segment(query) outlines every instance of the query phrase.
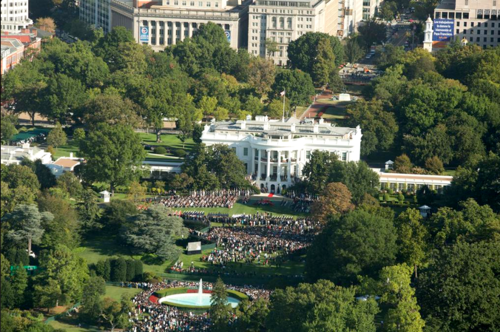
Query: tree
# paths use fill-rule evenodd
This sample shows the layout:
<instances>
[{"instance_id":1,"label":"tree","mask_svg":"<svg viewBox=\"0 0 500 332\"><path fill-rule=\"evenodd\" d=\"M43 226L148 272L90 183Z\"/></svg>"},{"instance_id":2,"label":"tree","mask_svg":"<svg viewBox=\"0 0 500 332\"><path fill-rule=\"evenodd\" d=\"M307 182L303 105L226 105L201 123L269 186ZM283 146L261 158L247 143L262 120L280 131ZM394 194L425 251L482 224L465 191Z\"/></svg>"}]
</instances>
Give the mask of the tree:
<instances>
[{"instance_id":1,"label":"tree","mask_svg":"<svg viewBox=\"0 0 500 332\"><path fill-rule=\"evenodd\" d=\"M73 140L74 140L78 143L84 139L85 139L86 134L84 129L82 128L78 128L74 130L73 135Z\"/></svg>"},{"instance_id":2,"label":"tree","mask_svg":"<svg viewBox=\"0 0 500 332\"><path fill-rule=\"evenodd\" d=\"M351 194L346 186L341 183L337 182L335 183L329 183L317 201L314 202L312 206L312 213L315 219L320 221L325 224L331 216L345 213L355 208L351 202Z\"/></svg>"},{"instance_id":3,"label":"tree","mask_svg":"<svg viewBox=\"0 0 500 332\"><path fill-rule=\"evenodd\" d=\"M57 177L57 182L56 186L61 189L68 193L71 197L75 198L79 198L82 194L83 190L83 187L79 179L75 176L73 172L64 172L58 179Z\"/></svg>"},{"instance_id":4,"label":"tree","mask_svg":"<svg viewBox=\"0 0 500 332\"><path fill-rule=\"evenodd\" d=\"M268 301L259 298L251 302L247 299L242 300L238 306L235 310L235 315L237 318L235 322L230 326L237 332L257 332L262 331L265 327L265 323L267 315L269 314Z\"/></svg>"},{"instance_id":5,"label":"tree","mask_svg":"<svg viewBox=\"0 0 500 332\"><path fill-rule=\"evenodd\" d=\"M275 66L272 60L257 57L251 59L248 68L248 82L251 87L261 96L269 91L270 91L272 84L274 83L276 71Z\"/></svg>"},{"instance_id":6,"label":"tree","mask_svg":"<svg viewBox=\"0 0 500 332\"><path fill-rule=\"evenodd\" d=\"M123 43L135 43L134 38L131 32L124 27L119 26L113 28L110 32L100 39L96 46L94 47L94 51L96 55L104 59L104 61L110 65L110 67L113 67L120 57L118 46Z\"/></svg>"},{"instance_id":7,"label":"tree","mask_svg":"<svg viewBox=\"0 0 500 332\"><path fill-rule=\"evenodd\" d=\"M380 284L379 288L381 292L380 302L386 304L388 308L384 321L384 330L391 331L398 331L419 332L423 331L425 323L419 312L420 308L415 297L415 291L411 286L411 280L412 268L403 263L402 265L388 266L384 267L380 273Z\"/></svg>"},{"instance_id":8,"label":"tree","mask_svg":"<svg viewBox=\"0 0 500 332\"><path fill-rule=\"evenodd\" d=\"M97 203L97 196L95 192L91 189L82 190L81 201L77 206L77 210L81 219L81 227L84 232L87 232L99 229L102 227L98 222L100 210Z\"/></svg>"},{"instance_id":9,"label":"tree","mask_svg":"<svg viewBox=\"0 0 500 332\"><path fill-rule=\"evenodd\" d=\"M197 144L203 143L202 142L201 138L203 133L204 127L198 124L194 124L193 129L192 137L194 142Z\"/></svg>"},{"instance_id":10,"label":"tree","mask_svg":"<svg viewBox=\"0 0 500 332\"><path fill-rule=\"evenodd\" d=\"M138 214L138 211L136 205L129 201L123 200L112 200L106 207L103 215L101 219L102 224L106 230L110 230L119 229L123 225L124 225L128 217Z\"/></svg>"},{"instance_id":11,"label":"tree","mask_svg":"<svg viewBox=\"0 0 500 332\"><path fill-rule=\"evenodd\" d=\"M125 185L138 177L141 164L145 156L145 151L141 143L139 136L134 132L130 126L120 125L99 124L94 130L90 131L86 139L80 143L80 150L87 163L84 168L84 177L90 181L101 181L110 184L112 193L116 185Z\"/></svg>"},{"instance_id":12,"label":"tree","mask_svg":"<svg viewBox=\"0 0 500 332\"><path fill-rule=\"evenodd\" d=\"M36 277L35 295L37 303L42 306L48 307L61 304L74 303L80 300L82 296L84 284L88 279L88 268L85 260L77 256L69 249L65 246L61 245L57 245L54 249L44 252L40 255L40 262L41 272Z\"/></svg>"},{"instance_id":13,"label":"tree","mask_svg":"<svg viewBox=\"0 0 500 332\"><path fill-rule=\"evenodd\" d=\"M142 184L137 181L133 181L130 185L129 191L127 195L127 199L135 203L139 203L145 199L146 195L147 188Z\"/></svg>"},{"instance_id":14,"label":"tree","mask_svg":"<svg viewBox=\"0 0 500 332\"><path fill-rule=\"evenodd\" d=\"M222 121L228 119L229 115L229 110L225 108L221 107L217 107L214 111L213 114L216 119L220 121Z\"/></svg>"},{"instance_id":15,"label":"tree","mask_svg":"<svg viewBox=\"0 0 500 332\"><path fill-rule=\"evenodd\" d=\"M12 276L10 276L10 286L13 296L13 302L10 308L19 308L24 304L25 300L25 291L28 286L28 275L26 269L22 266L16 266Z\"/></svg>"},{"instance_id":16,"label":"tree","mask_svg":"<svg viewBox=\"0 0 500 332\"><path fill-rule=\"evenodd\" d=\"M417 209L407 209L398 216L395 221L398 237L397 243L399 247L398 255L399 260L413 267L415 278L418 278L418 266L422 266L426 262L428 254L428 249L429 233L422 221L422 217L420 213Z\"/></svg>"},{"instance_id":17,"label":"tree","mask_svg":"<svg viewBox=\"0 0 500 332\"><path fill-rule=\"evenodd\" d=\"M268 38L265 41L265 46L268 57L270 57L270 58L274 56L274 53L279 51L278 44L274 39Z\"/></svg>"},{"instance_id":18,"label":"tree","mask_svg":"<svg viewBox=\"0 0 500 332\"><path fill-rule=\"evenodd\" d=\"M299 69L311 75L313 71L312 69L317 60L317 53L319 42L324 39L328 39L330 42L330 46L334 55L335 67L337 67L343 62L344 52L342 44L338 38L325 33L315 32L308 32L297 39L289 43L288 50L288 56L290 60L292 68Z\"/></svg>"},{"instance_id":19,"label":"tree","mask_svg":"<svg viewBox=\"0 0 500 332\"><path fill-rule=\"evenodd\" d=\"M265 109L267 114L270 118L281 119L283 116L283 104L282 100L276 99L274 99L267 105ZM289 100L287 99L285 102L285 115L287 110L291 109L290 108Z\"/></svg>"},{"instance_id":20,"label":"tree","mask_svg":"<svg viewBox=\"0 0 500 332\"><path fill-rule=\"evenodd\" d=\"M77 213L68 200L63 199L52 195L48 192L44 192L38 199L38 207L40 212L47 212L52 214L53 216L52 220L43 220L42 225L44 232L41 241L41 246L45 248L55 248L59 243L73 249L79 245L79 236L78 232L80 227Z\"/></svg>"},{"instance_id":21,"label":"tree","mask_svg":"<svg viewBox=\"0 0 500 332\"><path fill-rule=\"evenodd\" d=\"M288 287L284 290L278 289L272 294L269 306L269 314L266 321L267 331L295 331L299 332L314 331L357 331L376 332L375 317L379 310L374 298L364 301L355 300L355 288L344 288L334 285L331 281L321 280L314 284L300 283L297 288Z\"/></svg>"},{"instance_id":22,"label":"tree","mask_svg":"<svg viewBox=\"0 0 500 332\"><path fill-rule=\"evenodd\" d=\"M250 96L246 101L243 106L246 111L250 113L250 115L255 116L261 114L263 110L263 105L260 99L254 96Z\"/></svg>"},{"instance_id":23,"label":"tree","mask_svg":"<svg viewBox=\"0 0 500 332\"><path fill-rule=\"evenodd\" d=\"M202 110L204 115L213 115L215 111L218 102L216 97L203 96L201 100L198 103L198 107Z\"/></svg>"},{"instance_id":24,"label":"tree","mask_svg":"<svg viewBox=\"0 0 500 332\"><path fill-rule=\"evenodd\" d=\"M70 114L78 111L80 107L84 104L88 96L85 92L85 88L79 80L68 76L67 75L58 73L53 77L49 79L47 87L44 93L46 108L41 113L50 119L59 121L65 124L70 118Z\"/></svg>"},{"instance_id":25,"label":"tree","mask_svg":"<svg viewBox=\"0 0 500 332\"><path fill-rule=\"evenodd\" d=\"M15 135L18 133L18 132L15 126L16 125L18 121L17 117L16 117L12 115L8 115L4 116L2 113L1 122L1 139L3 143L4 141L7 145L10 143L10 139Z\"/></svg>"},{"instance_id":26,"label":"tree","mask_svg":"<svg viewBox=\"0 0 500 332\"><path fill-rule=\"evenodd\" d=\"M81 303L81 307L79 313L83 319L90 323L94 323L98 320L100 315L102 311L103 302L100 297L105 294L105 281L102 277L96 276L92 276L88 281L85 286L83 290L83 294Z\"/></svg>"},{"instance_id":27,"label":"tree","mask_svg":"<svg viewBox=\"0 0 500 332\"><path fill-rule=\"evenodd\" d=\"M55 33L56 27L56 25L53 19L49 17L45 17L43 18L37 18L35 23L34 25L38 28L42 30L47 31L53 33Z\"/></svg>"},{"instance_id":28,"label":"tree","mask_svg":"<svg viewBox=\"0 0 500 332\"><path fill-rule=\"evenodd\" d=\"M272 92L270 94L273 98L279 99L281 92L285 91L287 98L292 106L303 105L309 104L311 102L311 98L315 93L313 83L310 75L299 70L292 70L282 69L277 72L274 83L271 88Z\"/></svg>"},{"instance_id":29,"label":"tree","mask_svg":"<svg viewBox=\"0 0 500 332\"><path fill-rule=\"evenodd\" d=\"M9 221L9 227L5 237L17 244L27 243L28 254L32 252L31 247L32 243L38 243L42 238L44 231L41 225L45 222L51 221L54 217L50 212L40 212L36 205L30 205L20 204L14 208L13 212L5 215L5 220Z\"/></svg>"},{"instance_id":30,"label":"tree","mask_svg":"<svg viewBox=\"0 0 500 332\"><path fill-rule=\"evenodd\" d=\"M390 22L394 20L396 16L397 12L397 3L393 1L387 1L382 4L381 5L379 16L386 21Z\"/></svg>"},{"instance_id":31,"label":"tree","mask_svg":"<svg viewBox=\"0 0 500 332\"><path fill-rule=\"evenodd\" d=\"M354 127L358 125L363 129L363 138L361 142L361 151L362 155L370 155L371 153L389 150L392 146L399 129L396 119L393 113L384 111L382 102L376 99L368 102L362 101L358 101L347 109L347 113L349 117L346 124Z\"/></svg>"},{"instance_id":32,"label":"tree","mask_svg":"<svg viewBox=\"0 0 500 332\"><path fill-rule=\"evenodd\" d=\"M428 268L421 272L417 286L417 293L423 316L426 321L426 330L433 331L491 331L497 329L500 325L500 319L497 309L500 305L500 278L499 274L500 268L500 247L497 242L481 242L472 244L464 243L459 243L453 246L445 247L437 253Z\"/></svg>"},{"instance_id":33,"label":"tree","mask_svg":"<svg viewBox=\"0 0 500 332\"><path fill-rule=\"evenodd\" d=\"M365 52L360 45L359 36L354 35L349 37L345 40L344 51L344 57L347 61L351 63L355 63L364 56Z\"/></svg>"},{"instance_id":34,"label":"tree","mask_svg":"<svg viewBox=\"0 0 500 332\"><path fill-rule=\"evenodd\" d=\"M438 175L443 173L444 171L444 167L442 161L436 156L432 156L434 157L428 158L425 162L425 168L430 172L433 174L437 174Z\"/></svg>"},{"instance_id":35,"label":"tree","mask_svg":"<svg viewBox=\"0 0 500 332\"><path fill-rule=\"evenodd\" d=\"M185 236L187 232L183 226L183 222L181 218L174 216L168 216L169 209L161 205L154 205L143 211L139 214L130 218L123 235L125 241L130 245L134 247L137 252L142 253L153 253L163 260L176 258L181 250L175 244L175 238L181 236Z\"/></svg>"},{"instance_id":36,"label":"tree","mask_svg":"<svg viewBox=\"0 0 500 332\"><path fill-rule=\"evenodd\" d=\"M340 182L340 176L333 177L332 174L337 174L341 172L342 166L338 159L337 155L316 150L312 152L311 157L304 167L302 173L307 178L307 187L310 192L317 194L321 193L325 189L327 184L331 182Z\"/></svg>"},{"instance_id":37,"label":"tree","mask_svg":"<svg viewBox=\"0 0 500 332\"><path fill-rule=\"evenodd\" d=\"M113 299L106 297L103 302L101 316L111 327L111 331L113 332L116 327L121 327L125 328L129 324L128 319L128 314L131 310L128 299L122 298L121 302L118 302Z\"/></svg>"},{"instance_id":38,"label":"tree","mask_svg":"<svg viewBox=\"0 0 500 332\"><path fill-rule=\"evenodd\" d=\"M363 26L359 26L358 29L360 39L366 50L375 44L380 44L385 41L386 37L386 24L381 22L377 22L374 18L370 21L367 21Z\"/></svg>"},{"instance_id":39,"label":"tree","mask_svg":"<svg viewBox=\"0 0 500 332\"><path fill-rule=\"evenodd\" d=\"M411 171L413 167L413 165L410 159L406 154L403 154L395 158L394 165L394 170L399 173L411 173Z\"/></svg>"},{"instance_id":40,"label":"tree","mask_svg":"<svg viewBox=\"0 0 500 332\"><path fill-rule=\"evenodd\" d=\"M349 285L356 280L358 275L376 276L381 268L394 262L397 250L396 241L396 232L392 221L382 217L360 210L355 210L335 220L330 221L323 230L314 240L308 251L306 262L306 276L308 280L315 281L322 279L328 279L338 284Z\"/></svg>"},{"instance_id":41,"label":"tree","mask_svg":"<svg viewBox=\"0 0 500 332\"><path fill-rule=\"evenodd\" d=\"M335 56L333 52L333 48L329 38L323 38L318 41L316 53L317 53L312 69L311 75L316 86L323 86L329 82L330 74L336 69L335 62Z\"/></svg>"},{"instance_id":42,"label":"tree","mask_svg":"<svg viewBox=\"0 0 500 332\"><path fill-rule=\"evenodd\" d=\"M331 178L340 178L339 182L341 182L347 186L352 195L352 202L358 206L362 200L364 195L367 193L373 196L377 194L379 185L379 176L363 161L356 162L348 162L342 164L341 173L336 175L331 173Z\"/></svg>"},{"instance_id":43,"label":"tree","mask_svg":"<svg viewBox=\"0 0 500 332\"><path fill-rule=\"evenodd\" d=\"M66 144L67 138L66 134L63 130L61 124L58 122L56 122L55 128L51 130L47 137L47 144L48 144L55 147L56 148L59 146L65 145Z\"/></svg>"},{"instance_id":44,"label":"tree","mask_svg":"<svg viewBox=\"0 0 500 332\"><path fill-rule=\"evenodd\" d=\"M244 188L249 182L245 179L246 173L246 168L242 161L239 159L234 151L226 145L222 144L211 145L208 151L208 157L207 168L211 173L215 174L222 188Z\"/></svg>"},{"instance_id":45,"label":"tree","mask_svg":"<svg viewBox=\"0 0 500 332\"><path fill-rule=\"evenodd\" d=\"M42 189L47 189L53 187L56 183L56 178L48 167L42 163L40 159L33 161L27 158L25 158L21 161L21 165L26 166L32 169L32 170L36 175Z\"/></svg>"},{"instance_id":46,"label":"tree","mask_svg":"<svg viewBox=\"0 0 500 332\"><path fill-rule=\"evenodd\" d=\"M127 265L126 260L122 257L118 257L120 258L114 259L111 262L111 270L110 277L112 281L119 282L127 281Z\"/></svg>"},{"instance_id":47,"label":"tree","mask_svg":"<svg viewBox=\"0 0 500 332\"><path fill-rule=\"evenodd\" d=\"M123 99L119 94L101 94L90 100L82 107L82 114L80 114L86 124L92 129L94 129L103 124L129 126L134 128L139 127L141 120L139 116L142 112L139 106L129 99Z\"/></svg>"},{"instance_id":48,"label":"tree","mask_svg":"<svg viewBox=\"0 0 500 332\"><path fill-rule=\"evenodd\" d=\"M232 311L231 307L227 302L227 297L228 297L226 288L221 278L219 276L213 288L211 296L211 302L209 311L211 320L213 325L211 330L220 332L229 330L228 324L232 315Z\"/></svg>"}]
</instances>

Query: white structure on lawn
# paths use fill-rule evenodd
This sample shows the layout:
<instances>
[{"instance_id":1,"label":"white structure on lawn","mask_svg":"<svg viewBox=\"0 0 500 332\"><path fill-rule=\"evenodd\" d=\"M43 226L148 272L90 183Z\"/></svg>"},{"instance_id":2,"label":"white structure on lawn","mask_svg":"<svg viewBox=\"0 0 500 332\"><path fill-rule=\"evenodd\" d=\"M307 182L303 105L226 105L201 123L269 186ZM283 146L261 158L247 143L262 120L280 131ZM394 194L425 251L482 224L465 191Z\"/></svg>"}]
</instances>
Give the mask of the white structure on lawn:
<instances>
[{"instance_id":1,"label":"white structure on lawn","mask_svg":"<svg viewBox=\"0 0 500 332\"><path fill-rule=\"evenodd\" d=\"M320 120L306 124L295 119L290 119L286 122L269 120L266 116L259 116L254 120L241 120L234 122L214 122L210 125L206 125L201 138L203 143L208 146L216 144L225 144L234 149L239 159L245 163L247 174L251 175L253 182L260 188L275 193L279 193L291 185L302 176L302 170L313 151L318 150L337 154L340 160L347 161L360 161L361 130L359 126L355 128L335 127Z\"/></svg>"}]
</instances>

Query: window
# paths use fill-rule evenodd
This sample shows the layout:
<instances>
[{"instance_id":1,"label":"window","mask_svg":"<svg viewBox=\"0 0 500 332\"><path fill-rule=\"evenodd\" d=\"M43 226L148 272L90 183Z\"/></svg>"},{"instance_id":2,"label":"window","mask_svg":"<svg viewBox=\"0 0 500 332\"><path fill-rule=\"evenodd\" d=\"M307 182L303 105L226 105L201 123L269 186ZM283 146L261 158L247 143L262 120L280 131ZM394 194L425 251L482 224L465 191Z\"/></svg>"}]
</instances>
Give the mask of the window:
<instances>
[{"instance_id":1,"label":"window","mask_svg":"<svg viewBox=\"0 0 500 332\"><path fill-rule=\"evenodd\" d=\"M342 152L342 161L346 161L347 159L347 152Z\"/></svg>"},{"instance_id":2,"label":"window","mask_svg":"<svg viewBox=\"0 0 500 332\"><path fill-rule=\"evenodd\" d=\"M201 1L199 1L198 5L199 7L203 7L203 2Z\"/></svg>"},{"instance_id":3,"label":"window","mask_svg":"<svg viewBox=\"0 0 500 332\"><path fill-rule=\"evenodd\" d=\"M211 2L207 2L206 5L206 7L211 7Z\"/></svg>"},{"instance_id":4,"label":"window","mask_svg":"<svg viewBox=\"0 0 500 332\"><path fill-rule=\"evenodd\" d=\"M460 22L458 20L457 22L457 27L459 27L460 26Z\"/></svg>"},{"instance_id":5,"label":"window","mask_svg":"<svg viewBox=\"0 0 500 332\"><path fill-rule=\"evenodd\" d=\"M248 148L245 147L243 150L243 154L244 156L248 156Z\"/></svg>"},{"instance_id":6,"label":"window","mask_svg":"<svg viewBox=\"0 0 500 332\"><path fill-rule=\"evenodd\" d=\"M471 22L471 27L474 27L475 22Z\"/></svg>"},{"instance_id":7,"label":"window","mask_svg":"<svg viewBox=\"0 0 500 332\"><path fill-rule=\"evenodd\" d=\"M468 6L469 5L469 1L467 0L465 0L465 6Z\"/></svg>"}]
</instances>

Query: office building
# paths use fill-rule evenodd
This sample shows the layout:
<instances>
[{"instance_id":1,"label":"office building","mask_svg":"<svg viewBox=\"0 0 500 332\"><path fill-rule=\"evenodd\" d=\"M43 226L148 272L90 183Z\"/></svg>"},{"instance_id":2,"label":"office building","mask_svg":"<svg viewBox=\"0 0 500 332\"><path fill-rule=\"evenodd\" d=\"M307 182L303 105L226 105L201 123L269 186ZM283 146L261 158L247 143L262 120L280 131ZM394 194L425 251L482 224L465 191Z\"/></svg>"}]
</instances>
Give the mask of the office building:
<instances>
[{"instance_id":1,"label":"office building","mask_svg":"<svg viewBox=\"0 0 500 332\"><path fill-rule=\"evenodd\" d=\"M461 41L465 39L467 42L476 44L484 48L489 47L494 47L500 44L500 1L496 0L443 0L436 8L434 12L434 40L433 47L436 48L444 47L451 40L457 40ZM443 38L442 41L437 40L436 35L440 33L440 29L436 29L436 24L450 24L449 32L450 38Z\"/></svg>"},{"instance_id":2,"label":"office building","mask_svg":"<svg viewBox=\"0 0 500 332\"><path fill-rule=\"evenodd\" d=\"M111 26L123 26L132 31L137 42L149 45L156 51L163 51L167 46L174 45L188 37L192 37L193 33L201 25L212 22L222 27L231 46L235 49L247 46L248 6L252 0L165 0L151 1L111 0Z\"/></svg>"},{"instance_id":3,"label":"office building","mask_svg":"<svg viewBox=\"0 0 500 332\"><path fill-rule=\"evenodd\" d=\"M34 22L27 16L29 15L28 10L29 7L28 0L1 0L1 30L9 32L19 32L20 30L28 28Z\"/></svg>"},{"instance_id":4,"label":"office building","mask_svg":"<svg viewBox=\"0 0 500 332\"><path fill-rule=\"evenodd\" d=\"M206 146L217 144L224 144L234 149L237 156L245 165L247 173L257 187L276 193L291 186L302 177L302 171L304 166L310 158L313 151L319 150L337 154L340 160L347 161L360 161L361 130L359 126L355 128L336 127L329 123L324 123L322 119L317 122L302 123L295 119L290 119L286 122L269 120L266 116L257 116L255 120L250 119L233 122L214 122L205 126L201 139Z\"/></svg>"},{"instance_id":5,"label":"office building","mask_svg":"<svg viewBox=\"0 0 500 332\"><path fill-rule=\"evenodd\" d=\"M90 25L96 28L102 28L105 33L109 32L111 24L110 19L110 0L80 0L79 16L80 20L85 22Z\"/></svg>"}]
</instances>

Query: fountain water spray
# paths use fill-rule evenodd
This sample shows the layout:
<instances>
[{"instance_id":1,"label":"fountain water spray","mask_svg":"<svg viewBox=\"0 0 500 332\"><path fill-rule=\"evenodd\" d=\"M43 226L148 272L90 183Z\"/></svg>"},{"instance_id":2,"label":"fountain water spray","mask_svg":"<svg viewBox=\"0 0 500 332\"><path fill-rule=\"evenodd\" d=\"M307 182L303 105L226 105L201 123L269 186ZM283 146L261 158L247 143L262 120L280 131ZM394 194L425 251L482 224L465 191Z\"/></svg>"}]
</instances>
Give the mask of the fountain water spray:
<instances>
[{"instance_id":1,"label":"fountain water spray","mask_svg":"<svg viewBox=\"0 0 500 332\"><path fill-rule=\"evenodd\" d=\"M202 280L201 278L199 283L198 298L198 304L201 304L202 302L202 297L203 291L202 284Z\"/></svg>"}]
</instances>

